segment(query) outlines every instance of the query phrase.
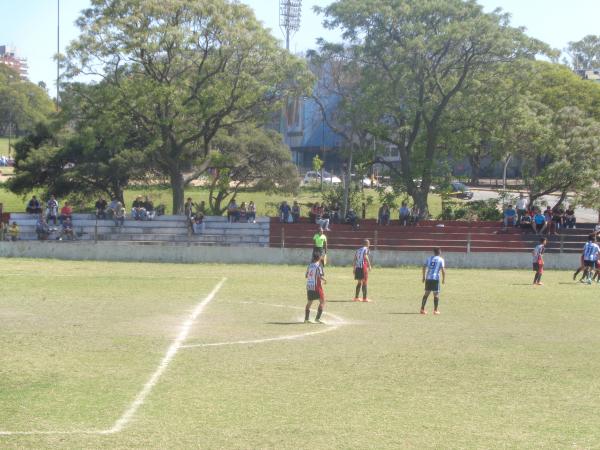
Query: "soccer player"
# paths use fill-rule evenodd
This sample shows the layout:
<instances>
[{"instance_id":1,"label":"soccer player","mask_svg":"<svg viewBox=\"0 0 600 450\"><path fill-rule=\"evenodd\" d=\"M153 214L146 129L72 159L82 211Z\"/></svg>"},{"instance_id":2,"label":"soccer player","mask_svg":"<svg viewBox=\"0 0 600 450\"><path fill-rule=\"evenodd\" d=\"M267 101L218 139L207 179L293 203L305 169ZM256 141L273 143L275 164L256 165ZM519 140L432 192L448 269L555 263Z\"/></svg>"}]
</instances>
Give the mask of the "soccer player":
<instances>
[{"instance_id":1,"label":"soccer player","mask_svg":"<svg viewBox=\"0 0 600 450\"><path fill-rule=\"evenodd\" d=\"M587 284L592 284L592 276L596 268L596 265L600 251L600 247L596 243L596 238L595 234L590 234L588 237L588 242L584 245L583 252L583 260L585 268L584 271L584 278Z\"/></svg>"},{"instance_id":2,"label":"soccer player","mask_svg":"<svg viewBox=\"0 0 600 450\"><path fill-rule=\"evenodd\" d=\"M368 273L371 269L371 265L369 257L369 251L370 241L366 238L363 242L363 246L357 250L354 256L353 268L354 278L357 282L354 300L356 302L361 301L359 294L362 286L362 302L371 302L367 297L367 291Z\"/></svg>"},{"instance_id":3,"label":"soccer player","mask_svg":"<svg viewBox=\"0 0 600 450\"><path fill-rule=\"evenodd\" d=\"M430 256L426 261L422 269L422 282L425 283L425 289L420 312L422 314L427 314L425 308L430 292L433 292L434 296L434 310L433 314L437 315L440 314L438 307L439 303L440 283L440 272L441 274L441 283L445 285L445 264L444 260L441 256L441 249L437 247L433 249L434 256Z\"/></svg>"},{"instance_id":4,"label":"soccer player","mask_svg":"<svg viewBox=\"0 0 600 450\"><path fill-rule=\"evenodd\" d=\"M543 285L541 280L543 273L543 269L544 263L543 258L543 254L545 250L545 246L547 242L547 238L540 238L539 243L535 248L532 253L533 257L533 269L535 273L533 283L535 285Z\"/></svg>"},{"instance_id":5,"label":"soccer player","mask_svg":"<svg viewBox=\"0 0 600 450\"><path fill-rule=\"evenodd\" d=\"M323 231L323 227L319 227L318 231L313 237L313 241L314 245L313 250L313 255L319 255L319 257L324 256L323 261L324 264L326 260L327 248L327 238Z\"/></svg>"},{"instance_id":6,"label":"soccer player","mask_svg":"<svg viewBox=\"0 0 600 450\"><path fill-rule=\"evenodd\" d=\"M311 306L314 300L319 300L319 304L315 321L315 323L324 323L320 320L325 304L325 298L322 284L326 282L323 268L321 264L321 255L315 253L312 258L312 262L308 267L305 276L307 282L306 286L307 290L307 303L305 309L305 323L311 323L309 319Z\"/></svg>"}]
</instances>

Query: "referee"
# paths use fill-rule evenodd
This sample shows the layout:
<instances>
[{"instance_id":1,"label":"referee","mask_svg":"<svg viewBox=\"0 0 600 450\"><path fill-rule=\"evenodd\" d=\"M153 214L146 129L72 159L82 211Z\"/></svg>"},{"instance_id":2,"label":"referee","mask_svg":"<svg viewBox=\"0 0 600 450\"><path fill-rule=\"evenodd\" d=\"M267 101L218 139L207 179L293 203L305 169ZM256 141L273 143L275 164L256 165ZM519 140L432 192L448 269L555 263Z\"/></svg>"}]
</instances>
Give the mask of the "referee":
<instances>
[{"instance_id":1,"label":"referee","mask_svg":"<svg viewBox=\"0 0 600 450\"><path fill-rule=\"evenodd\" d=\"M319 227L318 231L313 237L313 245L314 243L313 251L313 255L325 256L327 253L327 238L323 231L323 227Z\"/></svg>"}]
</instances>

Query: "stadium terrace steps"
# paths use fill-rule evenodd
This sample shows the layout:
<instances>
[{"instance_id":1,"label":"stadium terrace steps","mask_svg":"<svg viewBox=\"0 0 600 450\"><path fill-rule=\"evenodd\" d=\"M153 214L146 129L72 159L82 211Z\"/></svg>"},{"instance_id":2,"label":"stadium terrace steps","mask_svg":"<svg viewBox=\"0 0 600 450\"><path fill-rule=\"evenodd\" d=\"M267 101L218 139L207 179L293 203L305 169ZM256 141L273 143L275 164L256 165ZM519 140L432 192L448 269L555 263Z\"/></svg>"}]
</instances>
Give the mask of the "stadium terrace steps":
<instances>
[{"instance_id":1,"label":"stadium terrace steps","mask_svg":"<svg viewBox=\"0 0 600 450\"><path fill-rule=\"evenodd\" d=\"M183 216L159 216L149 221L138 221L125 218L124 226L116 226L113 220L96 220L95 214L73 214L72 218L74 232L78 240L86 241L95 240L101 242L130 242L151 244L160 243L233 246L237 245L246 246L268 246L270 220L266 217L257 217L256 223L228 223L226 217L206 216L204 222L204 232L198 235L192 234L188 228L187 219ZM21 240L36 240L35 225L37 221L37 215L22 213L12 213L10 220L19 223ZM55 226L52 222L49 227L54 230L49 236L49 240L58 239L60 234L60 225Z\"/></svg>"}]
</instances>

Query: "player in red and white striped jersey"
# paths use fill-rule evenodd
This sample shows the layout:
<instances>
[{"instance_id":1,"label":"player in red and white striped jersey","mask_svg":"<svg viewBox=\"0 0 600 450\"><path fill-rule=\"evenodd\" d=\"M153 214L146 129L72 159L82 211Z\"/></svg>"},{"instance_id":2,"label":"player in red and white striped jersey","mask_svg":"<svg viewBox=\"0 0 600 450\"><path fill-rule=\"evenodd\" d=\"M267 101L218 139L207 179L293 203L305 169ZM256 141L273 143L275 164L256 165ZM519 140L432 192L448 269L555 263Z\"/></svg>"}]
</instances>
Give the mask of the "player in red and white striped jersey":
<instances>
[{"instance_id":1,"label":"player in red and white striped jersey","mask_svg":"<svg viewBox=\"0 0 600 450\"><path fill-rule=\"evenodd\" d=\"M356 302L361 301L359 295L362 287L362 302L367 302L371 301L367 297L367 291L368 273L371 268L371 265L369 257L369 249L370 243L368 239L363 240L363 246L357 250L354 257L353 268L354 279L357 280L354 301Z\"/></svg>"},{"instance_id":2,"label":"player in red and white striped jersey","mask_svg":"<svg viewBox=\"0 0 600 450\"><path fill-rule=\"evenodd\" d=\"M323 288L323 284L326 282L322 263L322 255L314 253L313 255L311 264L307 268L306 273L307 303L305 309L305 323L309 323L310 309L314 300L319 300L319 304L315 321L315 323L322 323L320 319L324 309L325 303L325 297Z\"/></svg>"}]
</instances>

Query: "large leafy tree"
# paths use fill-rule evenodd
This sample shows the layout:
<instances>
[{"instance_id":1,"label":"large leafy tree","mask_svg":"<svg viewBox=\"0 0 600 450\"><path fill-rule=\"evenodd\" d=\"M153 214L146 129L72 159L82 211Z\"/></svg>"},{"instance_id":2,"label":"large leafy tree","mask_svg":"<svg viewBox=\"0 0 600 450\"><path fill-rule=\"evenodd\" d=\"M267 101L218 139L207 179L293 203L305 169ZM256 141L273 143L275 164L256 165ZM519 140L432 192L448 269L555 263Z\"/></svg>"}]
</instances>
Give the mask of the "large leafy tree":
<instances>
[{"instance_id":1,"label":"large leafy tree","mask_svg":"<svg viewBox=\"0 0 600 450\"><path fill-rule=\"evenodd\" d=\"M592 69L600 67L600 35L588 35L578 41L570 41L566 50L571 60L572 66L576 69Z\"/></svg>"},{"instance_id":2,"label":"large leafy tree","mask_svg":"<svg viewBox=\"0 0 600 450\"><path fill-rule=\"evenodd\" d=\"M510 27L508 16L497 12L486 14L475 1L449 0L339 0L320 11L325 15L325 25L331 28L341 27L345 39L349 42L362 67L361 82L371 98L364 113L369 129L374 136L398 148L401 158L398 173L407 191L424 215L428 214L427 197L438 161L443 121L457 95L464 91L482 71L494 71L499 65L510 64L523 58L531 58L545 47L524 35L521 30Z\"/></svg>"},{"instance_id":3,"label":"large leafy tree","mask_svg":"<svg viewBox=\"0 0 600 450\"><path fill-rule=\"evenodd\" d=\"M44 89L26 80L22 80L17 72L6 65L0 64L0 134L7 134L10 127L13 134L18 135L26 131L33 131L35 123L48 118L53 111L53 105L51 100Z\"/></svg>"},{"instance_id":4,"label":"large leafy tree","mask_svg":"<svg viewBox=\"0 0 600 450\"><path fill-rule=\"evenodd\" d=\"M121 113L118 119L142 132L151 139L145 149L158 171L169 179L173 192L173 212L182 213L185 186L211 166L212 141L219 132L241 123L265 121L288 93L301 90L309 79L303 62L281 49L277 42L255 18L250 8L237 2L221 0L92 0L91 5L77 21L82 33L68 50L69 71L71 75L86 74L99 76L113 88L119 99Z\"/></svg>"}]
</instances>

